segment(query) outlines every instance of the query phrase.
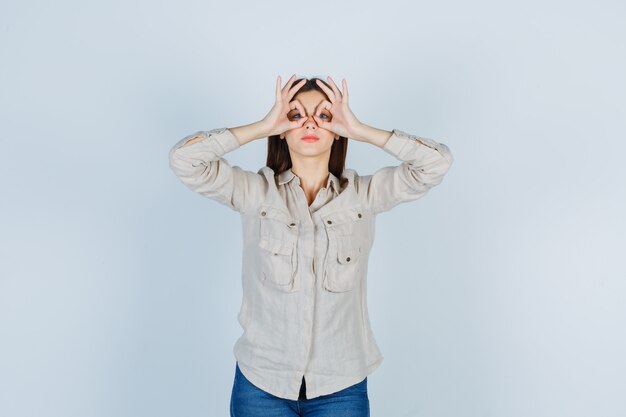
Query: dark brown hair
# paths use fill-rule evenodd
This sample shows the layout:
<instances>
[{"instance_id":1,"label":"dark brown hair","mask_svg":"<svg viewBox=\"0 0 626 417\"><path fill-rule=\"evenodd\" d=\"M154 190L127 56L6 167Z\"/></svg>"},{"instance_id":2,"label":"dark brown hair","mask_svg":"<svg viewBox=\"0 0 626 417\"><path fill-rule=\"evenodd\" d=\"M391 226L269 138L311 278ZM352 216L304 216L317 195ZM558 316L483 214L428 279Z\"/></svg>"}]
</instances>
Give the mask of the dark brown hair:
<instances>
[{"instance_id":1,"label":"dark brown hair","mask_svg":"<svg viewBox=\"0 0 626 417\"><path fill-rule=\"evenodd\" d=\"M272 168L276 175L292 167L292 163L288 146L286 140L281 140L279 135L272 135L268 137L268 148L266 164L268 167ZM333 139L328 167L329 171L338 178L340 178L345 166L345 160L347 152L348 138L341 136L338 140ZM330 101L326 93L316 83L317 78L310 78L297 90L296 95L303 92L314 90L321 92L326 99ZM331 86L323 80L319 80L332 90ZM298 84L303 78L294 81L292 85Z\"/></svg>"}]
</instances>

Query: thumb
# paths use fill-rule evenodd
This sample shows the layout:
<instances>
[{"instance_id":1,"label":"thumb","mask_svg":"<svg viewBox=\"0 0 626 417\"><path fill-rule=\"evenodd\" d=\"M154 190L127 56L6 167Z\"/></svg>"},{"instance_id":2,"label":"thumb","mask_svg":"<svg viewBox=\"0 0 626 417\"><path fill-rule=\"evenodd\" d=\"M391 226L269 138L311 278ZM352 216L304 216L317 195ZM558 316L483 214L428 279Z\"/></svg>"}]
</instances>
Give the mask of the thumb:
<instances>
[{"instance_id":1,"label":"thumb","mask_svg":"<svg viewBox=\"0 0 626 417\"><path fill-rule=\"evenodd\" d=\"M299 128L300 127L305 123L308 118L307 116L306 116L296 121L291 121L289 124L289 129Z\"/></svg>"},{"instance_id":2,"label":"thumb","mask_svg":"<svg viewBox=\"0 0 626 417\"><path fill-rule=\"evenodd\" d=\"M330 130L331 123L323 120L317 116L315 115L314 114L314 118L319 127L329 130Z\"/></svg>"}]
</instances>

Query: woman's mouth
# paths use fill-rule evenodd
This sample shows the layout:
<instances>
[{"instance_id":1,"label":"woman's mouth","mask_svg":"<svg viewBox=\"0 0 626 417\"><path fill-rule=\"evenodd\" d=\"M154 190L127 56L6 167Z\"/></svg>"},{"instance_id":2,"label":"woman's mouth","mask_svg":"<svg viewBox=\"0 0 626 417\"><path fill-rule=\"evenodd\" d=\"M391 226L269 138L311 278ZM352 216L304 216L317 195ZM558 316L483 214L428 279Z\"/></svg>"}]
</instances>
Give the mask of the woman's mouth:
<instances>
[{"instance_id":1,"label":"woman's mouth","mask_svg":"<svg viewBox=\"0 0 626 417\"><path fill-rule=\"evenodd\" d=\"M307 142L314 142L320 139L317 136L313 135L307 135L303 137L302 136L302 141L303 140Z\"/></svg>"}]
</instances>

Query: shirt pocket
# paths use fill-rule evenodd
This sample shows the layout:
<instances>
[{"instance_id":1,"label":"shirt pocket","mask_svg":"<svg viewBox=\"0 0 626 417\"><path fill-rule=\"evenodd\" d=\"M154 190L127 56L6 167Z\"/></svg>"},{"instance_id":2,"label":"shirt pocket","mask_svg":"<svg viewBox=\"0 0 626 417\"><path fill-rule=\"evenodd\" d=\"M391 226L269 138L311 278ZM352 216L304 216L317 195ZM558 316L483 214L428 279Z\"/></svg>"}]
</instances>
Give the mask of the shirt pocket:
<instances>
[{"instance_id":1,"label":"shirt pocket","mask_svg":"<svg viewBox=\"0 0 626 417\"><path fill-rule=\"evenodd\" d=\"M259 242L261 265L260 272L263 283L275 287L280 290L286 292L292 292L297 290L296 280L297 270L297 255L295 243L286 242L269 237L261 237Z\"/></svg>"},{"instance_id":2,"label":"shirt pocket","mask_svg":"<svg viewBox=\"0 0 626 417\"><path fill-rule=\"evenodd\" d=\"M298 290L297 272L298 268L298 257L297 246L299 222L291 217L289 213L282 208L277 206L267 204L261 206L258 213L259 227L260 277L263 283L285 292L293 292Z\"/></svg>"},{"instance_id":3,"label":"shirt pocket","mask_svg":"<svg viewBox=\"0 0 626 417\"><path fill-rule=\"evenodd\" d=\"M362 270L362 261L361 253L364 249L364 240L366 223L363 216L363 212L360 207L356 207L341 210L327 215L323 218L328 237L328 249L323 277L323 288L330 292L345 292L353 290L361 280Z\"/></svg>"}]
</instances>

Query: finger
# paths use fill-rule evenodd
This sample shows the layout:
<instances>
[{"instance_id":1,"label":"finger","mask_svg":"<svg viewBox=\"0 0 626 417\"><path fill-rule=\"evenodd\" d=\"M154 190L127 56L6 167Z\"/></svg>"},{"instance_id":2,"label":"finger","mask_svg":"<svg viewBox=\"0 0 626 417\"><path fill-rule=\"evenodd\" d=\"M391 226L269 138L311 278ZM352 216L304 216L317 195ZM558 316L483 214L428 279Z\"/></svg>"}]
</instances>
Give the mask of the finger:
<instances>
[{"instance_id":1,"label":"finger","mask_svg":"<svg viewBox=\"0 0 626 417\"><path fill-rule=\"evenodd\" d=\"M276 97L280 97L281 83L281 78L279 74L276 81L276 85L275 90Z\"/></svg>"},{"instance_id":2,"label":"finger","mask_svg":"<svg viewBox=\"0 0 626 417\"><path fill-rule=\"evenodd\" d=\"M347 82L345 78L342 81L343 89L344 91L343 96L344 94L344 99L347 103L348 102L349 96L347 84Z\"/></svg>"},{"instance_id":3,"label":"finger","mask_svg":"<svg viewBox=\"0 0 626 417\"><path fill-rule=\"evenodd\" d=\"M293 121L289 122L289 128L287 129L292 129L302 127L302 126L306 121L308 118L309 117L304 117L296 121Z\"/></svg>"},{"instance_id":4,"label":"finger","mask_svg":"<svg viewBox=\"0 0 626 417\"><path fill-rule=\"evenodd\" d=\"M342 99L342 95L339 90L338 88L330 76L327 77L330 83L334 93L337 100L341 100Z\"/></svg>"},{"instance_id":5,"label":"finger","mask_svg":"<svg viewBox=\"0 0 626 417\"><path fill-rule=\"evenodd\" d=\"M291 89L290 89L288 94L287 97L288 100L291 100L292 98L301 87L305 84L307 80L306 79L302 79L302 80Z\"/></svg>"},{"instance_id":6,"label":"finger","mask_svg":"<svg viewBox=\"0 0 626 417\"><path fill-rule=\"evenodd\" d=\"M319 80L316 80L318 85L326 94L329 98L331 102L334 102L335 101L335 97L334 92L330 89L328 85L321 80L317 79Z\"/></svg>"},{"instance_id":7,"label":"finger","mask_svg":"<svg viewBox=\"0 0 626 417\"><path fill-rule=\"evenodd\" d=\"M333 104L327 100L323 100L323 101L319 103L317 108L316 110L316 114L320 113L322 110L326 109L330 112L333 106Z\"/></svg>"},{"instance_id":8,"label":"finger","mask_svg":"<svg viewBox=\"0 0 626 417\"><path fill-rule=\"evenodd\" d=\"M295 81L296 77L296 74L293 74L290 78L287 83L283 88L282 91L283 94L288 91L291 86L291 84Z\"/></svg>"},{"instance_id":9,"label":"finger","mask_svg":"<svg viewBox=\"0 0 626 417\"><path fill-rule=\"evenodd\" d=\"M314 116L313 116L318 126L325 129L330 130L331 123L323 120L316 115Z\"/></svg>"},{"instance_id":10,"label":"finger","mask_svg":"<svg viewBox=\"0 0 626 417\"><path fill-rule=\"evenodd\" d=\"M304 118L306 112L305 111L303 106L299 100L295 99L296 100L292 100L289 105L290 109L297 109Z\"/></svg>"},{"instance_id":11,"label":"finger","mask_svg":"<svg viewBox=\"0 0 626 417\"><path fill-rule=\"evenodd\" d=\"M325 85L322 81L318 79L316 81L319 87L326 93L332 103L333 102L335 101L335 96L333 91Z\"/></svg>"}]
</instances>

